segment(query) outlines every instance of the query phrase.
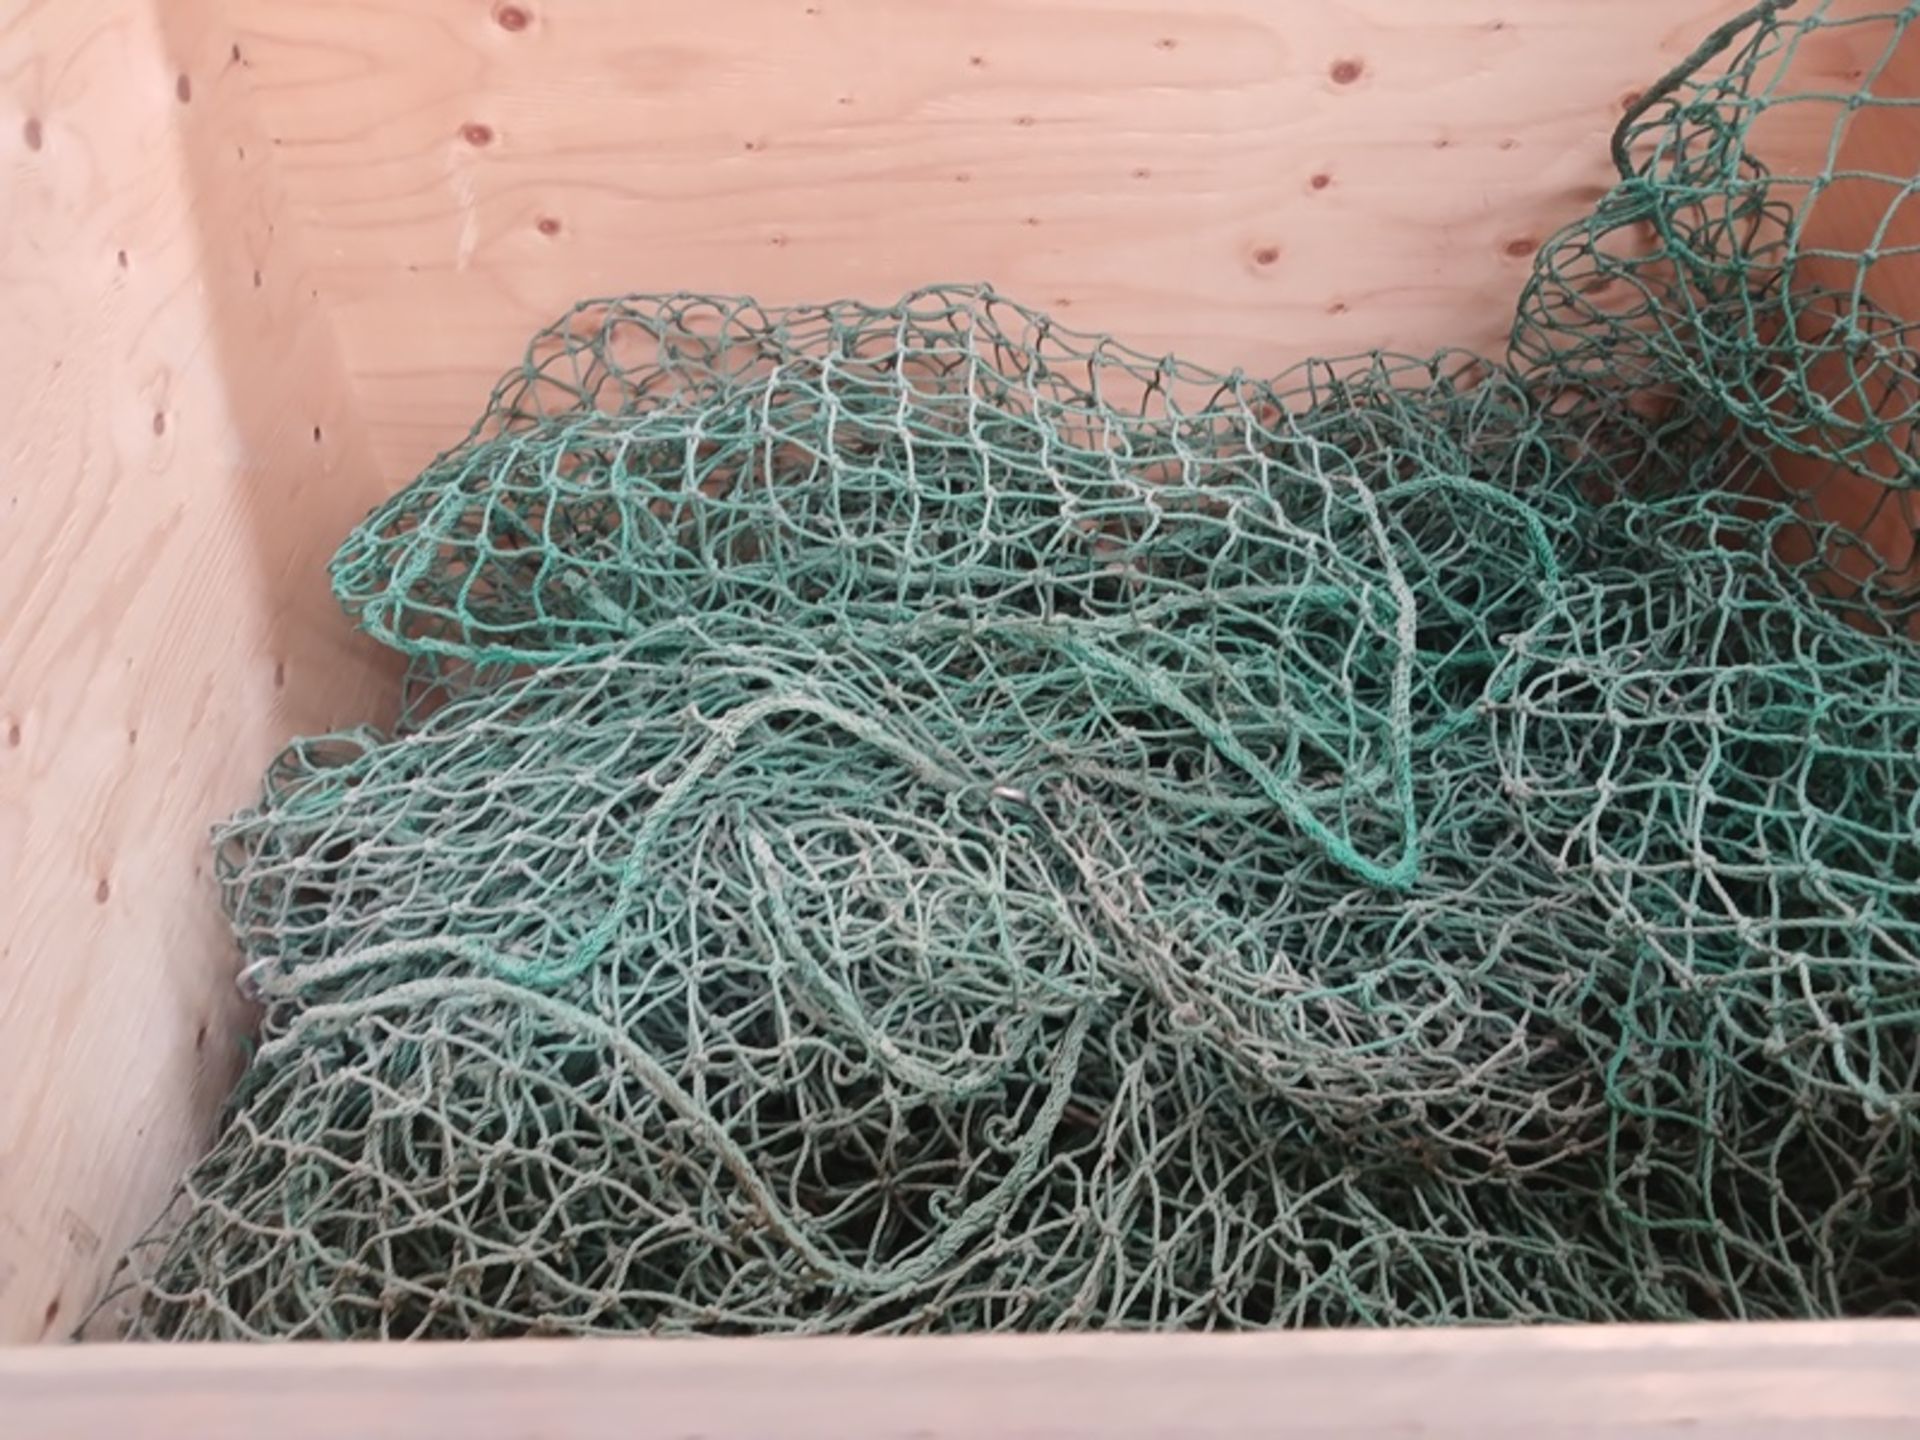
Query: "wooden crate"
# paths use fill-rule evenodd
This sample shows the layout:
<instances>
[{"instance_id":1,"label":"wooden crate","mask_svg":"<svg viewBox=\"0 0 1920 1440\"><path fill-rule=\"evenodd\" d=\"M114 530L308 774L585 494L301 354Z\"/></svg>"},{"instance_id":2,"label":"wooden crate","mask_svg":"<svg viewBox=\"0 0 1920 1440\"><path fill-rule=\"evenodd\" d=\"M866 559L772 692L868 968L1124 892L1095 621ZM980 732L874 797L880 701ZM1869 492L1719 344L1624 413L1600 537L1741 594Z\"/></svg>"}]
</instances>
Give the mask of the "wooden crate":
<instances>
[{"instance_id":1,"label":"wooden crate","mask_svg":"<svg viewBox=\"0 0 1920 1440\"><path fill-rule=\"evenodd\" d=\"M0 1340L66 1337L117 1255L205 1143L249 1024L210 884L205 827L249 799L265 761L287 736L381 715L393 676L331 604L323 562L349 525L467 425L527 334L579 295L661 287L751 292L771 301L894 294L929 281L983 279L1075 323L1214 364L1267 372L1311 353L1500 343L1536 244L1609 184L1608 132L1635 92L1741 6L1738 0L1167 0L1126 8L1101 0L734 0L726 6L563 0L9 0L0 19L0 997ZM625 1429L638 1434L1254 1433L1591 1434L1896 1434L1920 1425L1920 1332L1889 1325L1560 1334L699 1347L505 1345L484 1353L29 1351L0 1356L0 1412L30 1417L20 1434L240 1432L416 1434L432 1413L472 1436ZM1861 140L1915 154L1913 126ZM1847 73L1845 44L1815 62Z\"/></svg>"}]
</instances>

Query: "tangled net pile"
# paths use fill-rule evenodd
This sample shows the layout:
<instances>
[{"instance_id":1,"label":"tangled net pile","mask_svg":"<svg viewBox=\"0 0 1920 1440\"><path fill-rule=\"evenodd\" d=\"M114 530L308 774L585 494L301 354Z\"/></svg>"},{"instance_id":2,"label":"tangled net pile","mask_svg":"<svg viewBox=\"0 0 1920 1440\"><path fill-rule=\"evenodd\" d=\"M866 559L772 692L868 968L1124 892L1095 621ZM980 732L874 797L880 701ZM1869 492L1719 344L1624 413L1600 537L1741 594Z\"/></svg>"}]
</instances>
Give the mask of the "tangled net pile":
<instances>
[{"instance_id":1,"label":"tangled net pile","mask_svg":"<svg viewBox=\"0 0 1920 1440\"><path fill-rule=\"evenodd\" d=\"M410 662L401 725L297 742L218 841L224 897L266 1020L221 1138L122 1272L123 1333L156 1338L1203 1327L1870 1314L1920 1311L1920 667L1907 488L1920 483L1913 328L1875 305L1915 181L1860 172L1832 146L1799 171L1763 167L1759 136L1857 131L1900 108L1875 89L1920 5L1871 15L1762 6L1649 91L1620 129L1618 188L1542 250L1506 359L1360 357L1261 382L1131 353L976 289L786 310L688 296L585 304L539 337L470 437L359 527L334 564L346 610ZM1846 250L1831 223L1865 192L1884 221ZM1823 90L1844 56L1862 78Z\"/></svg>"}]
</instances>

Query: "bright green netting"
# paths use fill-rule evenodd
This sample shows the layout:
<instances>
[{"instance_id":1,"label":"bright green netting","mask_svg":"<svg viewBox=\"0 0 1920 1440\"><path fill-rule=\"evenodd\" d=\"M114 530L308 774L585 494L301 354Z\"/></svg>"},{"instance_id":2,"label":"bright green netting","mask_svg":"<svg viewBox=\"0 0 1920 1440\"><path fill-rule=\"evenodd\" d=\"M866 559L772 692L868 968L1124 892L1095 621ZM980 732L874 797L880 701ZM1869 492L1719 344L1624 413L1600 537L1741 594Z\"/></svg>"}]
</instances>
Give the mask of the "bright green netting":
<instances>
[{"instance_id":1,"label":"bright green netting","mask_svg":"<svg viewBox=\"0 0 1920 1440\"><path fill-rule=\"evenodd\" d=\"M786 310L693 296L588 303L538 337L473 434L349 537L333 573L348 612L411 661L401 727L297 742L218 841L223 895L266 1021L219 1143L129 1260L115 1303L128 1336L160 1338L1244 1326L1869 1314L1920 1311L1920 652L1898 487L1917 480L1909 326L1882 307L1913 179L1859 172L1840 140L1895 113L1889 56L1920 5L1889 13L1762 8L1648 93L1620 131L1621 186L1544 248L1506 359L1360 357L1261 381L1139 355L975 289ZM1876 198L1849 251L1822 206ZM1761 167L1774 134L1818 141L1803 167Z\"/></svg>"}]
</instances>

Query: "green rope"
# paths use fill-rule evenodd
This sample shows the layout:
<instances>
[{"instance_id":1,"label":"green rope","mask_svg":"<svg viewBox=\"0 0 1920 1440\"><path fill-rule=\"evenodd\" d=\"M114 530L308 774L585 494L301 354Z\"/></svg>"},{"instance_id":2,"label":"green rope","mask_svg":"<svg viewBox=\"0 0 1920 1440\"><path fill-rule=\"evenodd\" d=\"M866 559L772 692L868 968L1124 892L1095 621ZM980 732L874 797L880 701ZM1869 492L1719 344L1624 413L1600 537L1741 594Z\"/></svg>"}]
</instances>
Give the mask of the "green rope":
<instances>
[{"instance_id":1,"label":"green rope","mask_svg":"<svg viewBox=\"0 0 1920 1440\"><path fill-rule=\"evenodd\" d=\"M1868 15L1767 2L1711 36L1628 112L1614 143L1621 185L1541 250L1504 359L1370 355L1254 381L1080 335L982 288L784 309L693 295L590 301L539 335L472 433L347 538L332 573L346 611L410 663L399 728L299 740L271 768L260 803L219 830L217 871L264 1031L216 1144L127 1263L109 1303L128 1337L167 1339L1254 1327L1909 1314L1920 1309L1920 616L1893 508L1917 482L1911 328L1867 298L1916 180L1843 167L1846 124L1906 101L1876 87L1920 4ZM1782 107L1836 132L1817 171L1768 171L1748 141ZM1889 211L1857 252L1810 244L1821 196L1866 182ZM1860 90L1829 93L1797 68L1838 46L1865 58ZM1836 474L1855 501L1844 525L1816 488Z\"/></svg>"}]
</instances>

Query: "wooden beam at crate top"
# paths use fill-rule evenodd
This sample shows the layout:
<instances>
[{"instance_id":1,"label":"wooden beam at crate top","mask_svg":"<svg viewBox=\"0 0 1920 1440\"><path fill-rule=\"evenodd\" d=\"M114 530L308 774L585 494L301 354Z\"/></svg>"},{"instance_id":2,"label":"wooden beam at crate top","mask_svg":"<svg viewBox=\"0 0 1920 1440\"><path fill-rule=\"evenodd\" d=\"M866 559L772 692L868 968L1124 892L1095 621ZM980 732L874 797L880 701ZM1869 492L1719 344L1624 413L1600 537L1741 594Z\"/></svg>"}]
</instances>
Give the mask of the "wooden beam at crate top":
<instances>
[{"instance_id":1,"label":"wooden beam at crate top","mask_svg":"<svg viewBox=\"0 0 1920 1440\"><path fill-rule=\"evenodd\" d=\"M816 1440L1210 1437L1418 1437L1465 1440L1685 1436L1693 1440L1859 1440L1920 1435L1920 1320L1805 1324L1315 1333L1234 1336L662 1341L520 1341L465 1345L103 1346L0 1350L0 1409L10 1434L47 1440L140 1436L148 1440L389 1440L603 1437Z\"/></svg>"}]
</instances>

